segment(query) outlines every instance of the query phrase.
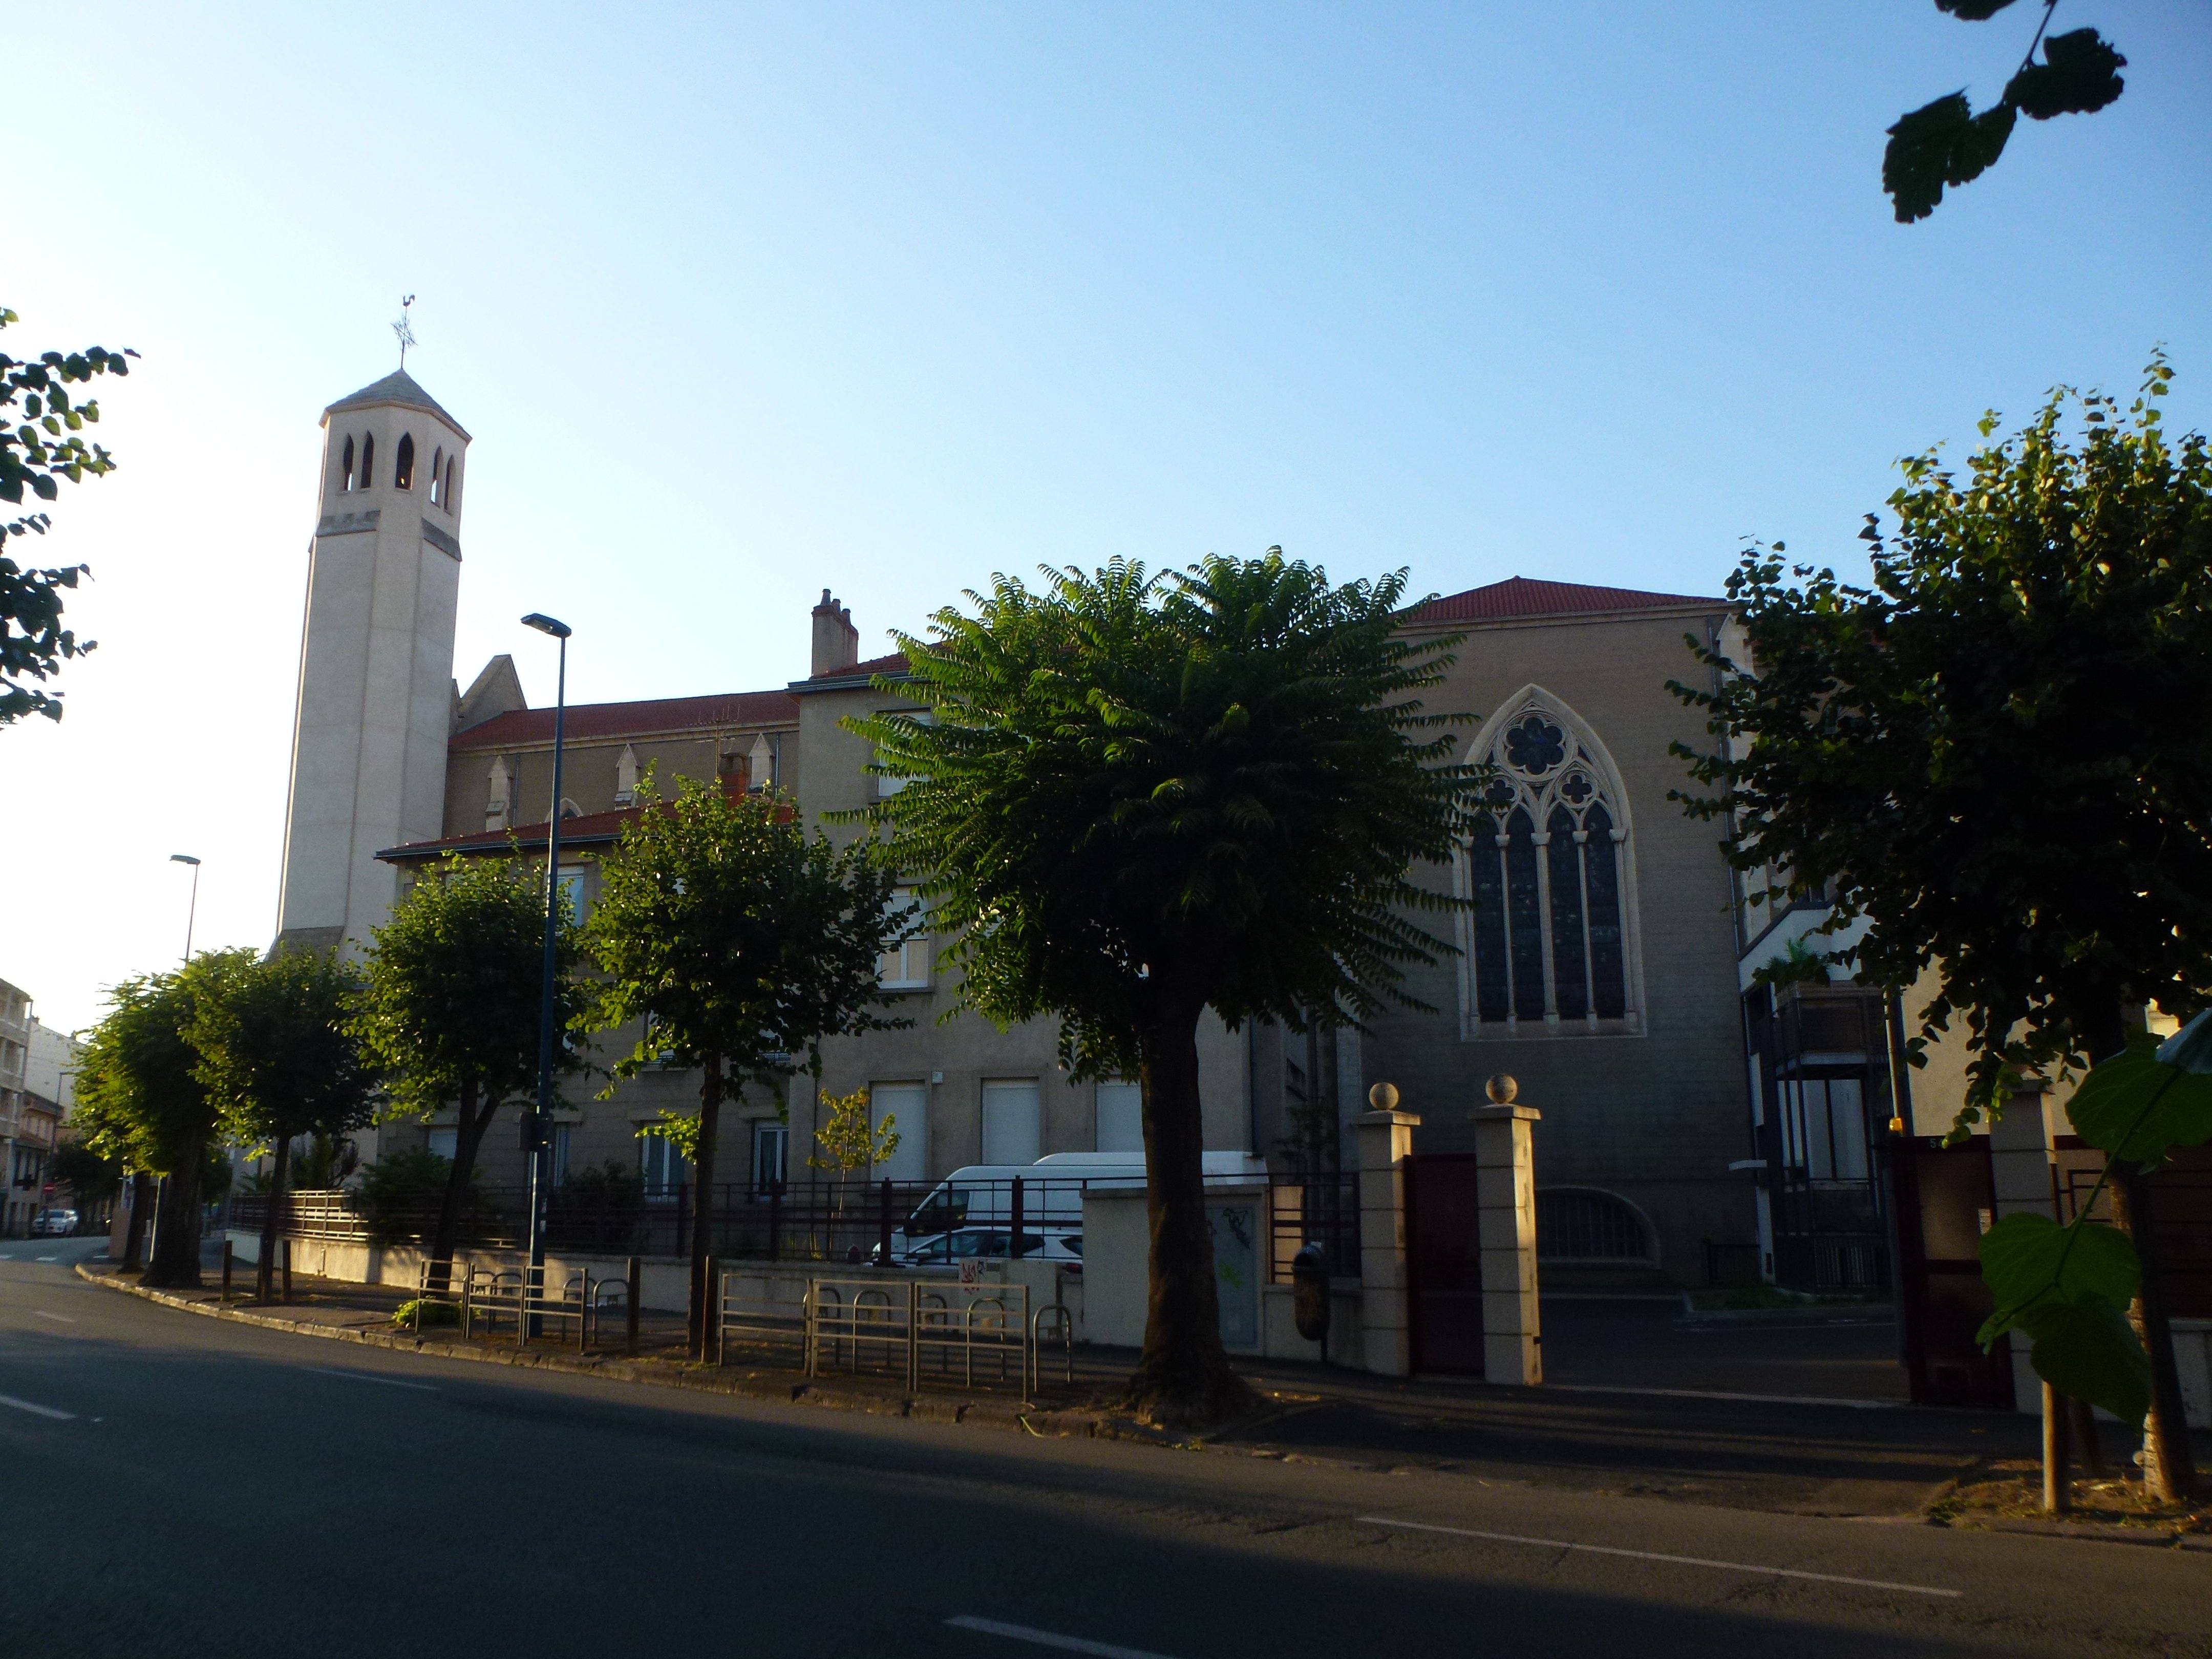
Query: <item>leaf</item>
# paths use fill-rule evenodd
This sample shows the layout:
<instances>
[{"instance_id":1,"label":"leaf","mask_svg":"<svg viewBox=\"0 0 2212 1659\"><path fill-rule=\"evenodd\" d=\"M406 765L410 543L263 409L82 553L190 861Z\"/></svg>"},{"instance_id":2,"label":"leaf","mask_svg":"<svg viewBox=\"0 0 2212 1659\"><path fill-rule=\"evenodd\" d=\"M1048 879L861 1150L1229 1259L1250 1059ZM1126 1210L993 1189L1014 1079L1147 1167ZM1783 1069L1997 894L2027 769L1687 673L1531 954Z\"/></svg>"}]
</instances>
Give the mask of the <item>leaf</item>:
<instances>
[{"instance_id":1,"label":"leaf","mask_svg":"<svg viewBox=\"0 0 2212 1659\"><path fill-rule=\"evenodd\" d=\"M2064 1395L2099 1405L2132 1426L2141 1426L2150 1401L2152 1381L2149 1363L2131 1325L2118 1308L2097 1297L2077 1303L2046 1305L2029 1328L2034 1339L2029 1362L2038 1375Z\"/></svg>"},{"instance_id":2,"label":"leaf","mask_svg":"<svg viewBox=\"0 0 2212 1659\"><path fill-rule=\"evenodd\" d=\"M2047 1216L2021 1212L2002 1218L1981 1237L1980 1251L1984 1277L1994 1293L1997 1310L1983 1334L1985 1341L2012 1323L2030 1324L2025 1312L2054 1301L2069 1303L2095 1296L2123 1309L2134 1299L2140 1279L2140 1264L2130 1240L2116 1229L2099 1222L2084 1222L2077 1228L2062 1226Z\"/></svg>"},{"instance_id":3,"label":"leaf","mask_svg":"<svg viewBox=\"0 0 2212 1659\"><path fill-rule=\"evenodd\" d=\"M2043 46L2045 62L2025 64L2007 85L2002 102L2039 121L2071 112L2094 112L2118 99L2125 83L2117 71L2128 61L2091 27L2047 38Z\"/></svg>"},{"instance_id":4,"label":"leaf","mask_svg":"<svg viewBox=\"0 0 2212 1659\"><path fill-rule=\"evenodd\" d=\"M1987 21L2012 3L2014 0L1936 0L1936 6L1941 10L1968 21Z\"/></svg>"},{"instance_id":5,"label":"leaf","mask_svg":"<svg viewBox=\"0 0 2212 1659\"><path fill-rule=\"evenodd\" d=\"M2208 1009L2159 1046L2154 1054L2159 1062L2194 1076L2212 1075L2212 1009Z\"/></svg>"},{"instance_id":6,"label":"leaf","mask_svg":"<svg viewBox=\"0 0 2212 1659\"><path fill-rule=\"evenodd\" d=\"M1892 198L1898 222L1910 222L1928 216L1942 199L1944 187L1969 182L1999 158L2016 119L2012 106L2002 102L1977 117L1963 90L1941 98L1903 117L1889 129L1883 163L1883 188Z\"/></svg>"},{"instance_id":7,"label":"leaf","mask_svg":"<svg viewBox=\"0 0 2212 1659\"><path fill-rule=\"evenodd\" d=\"M2195 1146L2212 1138L2212 1077L2160 1062L2149 1039L2143 1036L2121 1054L2104 1060L2093 1068L2068 1105L2068 1116L2084 1141L2115 1157L2138 1163L2155 1162L2174 1146Z\"/></svg>"}]
</instances>

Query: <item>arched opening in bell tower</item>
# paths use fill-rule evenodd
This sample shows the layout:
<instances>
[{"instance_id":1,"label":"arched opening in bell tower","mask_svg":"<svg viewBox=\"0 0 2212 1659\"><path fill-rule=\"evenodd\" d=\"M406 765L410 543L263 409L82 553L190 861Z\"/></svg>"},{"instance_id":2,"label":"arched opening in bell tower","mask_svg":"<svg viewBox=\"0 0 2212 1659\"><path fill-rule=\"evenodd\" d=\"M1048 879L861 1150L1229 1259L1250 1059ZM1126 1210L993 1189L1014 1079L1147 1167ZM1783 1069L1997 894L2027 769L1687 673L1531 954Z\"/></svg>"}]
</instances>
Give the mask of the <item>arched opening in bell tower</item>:
<instances>
[{"instance_id":1,"label":"arched opening in bell tower","mask_svg":"<svg viewBox=\"0 0 2212 1659\"><path fill-rule=\"evenodd\" d=\"M415 461L415 448L410 434L403 434L397 448L395 467L394 487L403 490L411 489Z\"/></svg>"}]
</instances>

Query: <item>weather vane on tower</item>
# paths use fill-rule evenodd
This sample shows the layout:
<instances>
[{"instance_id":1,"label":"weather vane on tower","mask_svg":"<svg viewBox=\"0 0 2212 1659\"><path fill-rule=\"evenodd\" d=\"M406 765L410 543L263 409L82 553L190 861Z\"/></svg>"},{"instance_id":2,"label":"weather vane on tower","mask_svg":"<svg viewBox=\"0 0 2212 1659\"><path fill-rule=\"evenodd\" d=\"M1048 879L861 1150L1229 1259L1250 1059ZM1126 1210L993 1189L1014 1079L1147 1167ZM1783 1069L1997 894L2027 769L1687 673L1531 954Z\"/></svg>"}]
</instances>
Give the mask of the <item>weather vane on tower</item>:
<instances>
[{"instance_id":1,"label":"weather vane on tower","mask_svg":"<svg viewBox=\"0 0 2212 1659\"><path fill-rule=\"evenodd\" d=\"M410 294L404 296L402 303L402 317L392 323L392 326L399 344L400 367L404 371L406 352L416 342L410 325L410 310L416 296Z\"/></svg>"}]
</instances>

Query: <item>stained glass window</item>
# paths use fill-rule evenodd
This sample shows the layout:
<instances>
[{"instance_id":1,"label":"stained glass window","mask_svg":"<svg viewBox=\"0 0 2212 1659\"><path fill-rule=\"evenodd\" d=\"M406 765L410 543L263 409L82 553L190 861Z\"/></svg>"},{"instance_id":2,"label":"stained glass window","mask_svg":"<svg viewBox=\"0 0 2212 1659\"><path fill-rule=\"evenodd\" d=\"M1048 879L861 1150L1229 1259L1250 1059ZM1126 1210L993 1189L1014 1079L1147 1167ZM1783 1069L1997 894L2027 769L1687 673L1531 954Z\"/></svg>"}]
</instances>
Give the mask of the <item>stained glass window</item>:
<instances>
[{"instance_id":1,"label":"stained glass window","mask_svg":"<svg viewBox=\"0 0 2212 1659\"><path fill-rule=\"evenodd\" d=\"M1470 1012L1478 1025L1558 1031L1636 1029L1624 914L1626 843L1610 764L1591 738L1534 700L1506 722L1486 756L1497 772L1467 850L1469 892L1476 906L1468 933L1472 961Z\"/></svg>"}]
</instances>

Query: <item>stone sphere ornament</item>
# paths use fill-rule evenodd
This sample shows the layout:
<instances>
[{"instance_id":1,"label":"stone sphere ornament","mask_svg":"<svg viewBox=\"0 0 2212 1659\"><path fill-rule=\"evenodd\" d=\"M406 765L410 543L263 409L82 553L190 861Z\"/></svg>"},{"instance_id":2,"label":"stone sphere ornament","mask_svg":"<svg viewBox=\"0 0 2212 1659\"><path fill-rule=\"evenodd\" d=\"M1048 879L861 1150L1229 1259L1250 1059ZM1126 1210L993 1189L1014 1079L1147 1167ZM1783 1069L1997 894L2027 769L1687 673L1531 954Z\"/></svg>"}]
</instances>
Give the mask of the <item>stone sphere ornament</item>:
<instances>
[{"instance_id":1,"label":"stone sphere ornament","mask_svg":"<svg viewBox=\"0 0 2212 1659\"><path fill-rule=\"evenodd\" d=\"M1502 1073L1491 1076L1486 1085L1486 1092L1492 1103L1500 1105L1510 1104L1515 1101L1517 1092L1517 1082L1510 1074Z\"/></svg>"},{"instance_id":2,"label":"stone sphere ornament","mask_svg":"<svg viewBox=\"0 0 2212 1659\"><path fill-rule=\"evenodd\" d=\"M1370 1108L1379 1111L1396 1110L1400 1098L1400 1092L1395 1085L1388 1082L1382 1082L1371 1086L1369 1095Z\"/></svg>"}]
</instances>

